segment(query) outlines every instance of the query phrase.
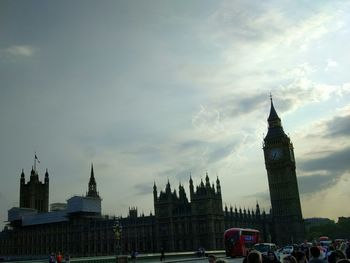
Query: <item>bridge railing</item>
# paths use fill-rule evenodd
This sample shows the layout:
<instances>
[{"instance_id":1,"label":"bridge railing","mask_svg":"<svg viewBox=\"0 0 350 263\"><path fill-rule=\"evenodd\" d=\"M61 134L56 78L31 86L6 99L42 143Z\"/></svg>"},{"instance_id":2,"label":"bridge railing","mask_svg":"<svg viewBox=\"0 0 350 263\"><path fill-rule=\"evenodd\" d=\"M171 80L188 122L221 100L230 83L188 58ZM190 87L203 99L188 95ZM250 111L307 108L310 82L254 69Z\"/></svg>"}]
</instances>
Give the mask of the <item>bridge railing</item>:
<instances>
[{"instance_id":1,"label":"bridge railing","mask_svg":"<svg viewBox=\"0 0 350 263\"><path fill-rule=\"evenodd\" d=\"M184 262L188 260L203 259L203 257L198 257L197 252L170 252L165 254L165 262ZM115 255L113 256L97 256L91 257L71 258L69 263L116 263L118 262ZM155 253L153 254L138 254L136 258L136 262L140 262L144 263L151 262L160 262L160 253ZM6 261L4 262L19 263L48 263L48 256L47 259L25 260L14 260ZM225 255L225 252L221 250L215 251L206 251L206 255L213 254L220 257ZM125 262L132 262L130 255L124 255L127 261Z\"/></svg>"}]
</instances>

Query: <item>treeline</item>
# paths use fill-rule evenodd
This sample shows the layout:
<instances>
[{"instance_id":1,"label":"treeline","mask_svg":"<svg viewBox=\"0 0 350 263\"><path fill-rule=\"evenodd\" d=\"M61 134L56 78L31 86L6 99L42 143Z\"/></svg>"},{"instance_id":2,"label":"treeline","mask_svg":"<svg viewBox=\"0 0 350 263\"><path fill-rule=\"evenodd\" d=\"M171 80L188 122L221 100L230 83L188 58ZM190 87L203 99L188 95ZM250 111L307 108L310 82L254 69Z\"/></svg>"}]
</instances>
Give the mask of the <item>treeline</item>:
<instances>
[{"instance_id":1,"label":"treeline","mask_svg":"<svg viewBox=\"0 0 350 263\"><path fill-rule=\"evenodd\" d=\"M317 225L306 225L307 235L307 240L311 241L315 240L317 241L318 240L320 236L328 236L331 240L340 239L350 239L350 218L339 218L338 222L336 223L333 221L329 221L329 222Z\"/></svg>"}]
</instances>

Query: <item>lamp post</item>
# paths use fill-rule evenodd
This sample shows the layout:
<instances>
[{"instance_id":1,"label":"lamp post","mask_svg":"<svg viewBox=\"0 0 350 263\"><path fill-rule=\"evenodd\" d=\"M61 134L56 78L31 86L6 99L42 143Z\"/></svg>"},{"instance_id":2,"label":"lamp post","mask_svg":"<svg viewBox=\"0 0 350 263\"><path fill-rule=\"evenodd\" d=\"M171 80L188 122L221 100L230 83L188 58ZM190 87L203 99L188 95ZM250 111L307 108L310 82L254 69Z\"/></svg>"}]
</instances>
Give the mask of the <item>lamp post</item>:
<instances>
[{"instance_id":1,"label":"lamp post","mask_svg":"<svg viewBox=\"0 0 350 263\"><path fill-rule=\"evenodd\" d=\"M115 235L116 243L116 251L117 263L118 261L118 257L120 256L121 252L121 243L122 227L120 223L119 219L117 219L114 224L113 227L113 231Z\"/></svg>"}]
</instances>

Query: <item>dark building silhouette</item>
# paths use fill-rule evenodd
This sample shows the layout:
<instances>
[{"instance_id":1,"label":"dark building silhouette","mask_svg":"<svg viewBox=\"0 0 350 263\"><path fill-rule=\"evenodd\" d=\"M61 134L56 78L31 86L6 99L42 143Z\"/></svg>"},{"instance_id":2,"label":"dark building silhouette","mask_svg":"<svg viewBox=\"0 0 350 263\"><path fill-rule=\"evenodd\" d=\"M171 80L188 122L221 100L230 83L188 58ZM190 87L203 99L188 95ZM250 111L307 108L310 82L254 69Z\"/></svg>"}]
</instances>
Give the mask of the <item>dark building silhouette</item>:
<instances>
[{"instance_id":1,"label":"dark building silhouette","mask_svg":"<svg viewBox=\"0 0 350 263\"><path fill-rule=\"evenodd\" d=\"M296 166L293 145L290 139L285 133L282 126L281 121L275 109L271 97L271 107L268 119L268 131L264 140L264 144L263 148L268 179L272 209L273 227L273 240L279 244L284 244L302 242L305 237L305 229L303 221L296 172Z\"/></svg>"},{"instance_id":2,"label":"dark building silhouette","mask_svg":"<svg viewBox=\"0 0 350 263\"><path fill-rule=\"evenodd\" d=\"M69 253L72 257L103 255L111 255L115 253L115 239L113 231L113 226L115 222L115 218L101 215L101 199L98 194L94 176L93 167L91 167L91 172L87 195L85 196L73 196L67 200L67 205L54 211L40 213L34 208L14 207L8 211L8 218L9 224L0 234L0 255L15 256L24 256L28 257L37 256L47 257L50 253L58 251ZM34 172L34 178L30 180L36 180ZM46 177L48 182L48 173Z\"/></svg>"},{"instance_id":3,"label":"dark building silhouette","mask_svg":"<svg viewBox=\"0 0 350 263\"><path fill-rule=\"evenodd\" d=\"M44 182L39 181L39 177L37 172L33 167L30 174L30 180L25 184L25 175L23 169L22 171L20 181L20 208L30 208L35 209L39 212L48 212L49 204L49 175L47 170L46 170Z\"/></svg>"},{"instance_id":4,"label":"dark building silhouette","mask_svg":"<svg viewBox=\"0 0 350 263\"><path fill-rule=\"evenodd\" d=\"M180 251L197 249L201 247L213 249L222 248L222 238L224 226L224 216L222 206L222 200L219 180L217 180L217 187L211 186L209 180L208 174L206 174L205 183L201 182L201 184L194 189L192 178L190 178L190 201L188 200L183 186L179 184L179 193L177 194L176 190L172 191L169 181L166 186L165 192L161 192L157 197L157 189L155 184L153 190L156 228L156 232L159 242L157 249L162 247L167 251Z\"/></svg>"},{"instance_id":5,"label":"dark building silhouette","mask_svg":"<svg viewBox=\"0 0 350 263\"><path fill-rule=\"evenodd\" d=\"M30 180L26 185L23 171L21 176L20 191L20 208L13 208L9 210L9 224L7 229L0 233L0 255L37 255L46 256L53 251L69 252L71 256L79 257L86 256L111 255L115 254L116 248L113 227L118 219L122 227L121 243L122 247L122 253L128 253L133 250L145 253L159 253L163 248L165 252L186 251L194 251L201 247L207 250L224 250L223 234L226 229L233 227L252 228L260 230L263 241L270 242L275 242L280 245L293 242L302 242L305 235L296 176L293 146L288 136L284 133L281 121L276 112L271 99L271 109L268 119L269 129L264 141L264 153L269 185L272 208L269 213L261 211L258 202L254 209L223 206L220 180L211 183L208 172L198 185L194 185L191 175L189 179L189 199L183 185L179 184L178 190L172 188L168 179L165 189L159 192L155 182L153 186L154 216L151 212L147 217L143 214L139 215L136 207L129 208L129 216L117 218L101 215L101 199L99 195L92 164L86 196L75 196L67 200L67 206L60 204L61 209L47 213L37 213L36 209L40 212L48 212L48 191L49 177L46 171L44 184L40 183L36 172L32 169Z\"/></svg>"},{"instance_id":6,"label":"dark building silhouette","mask_svg":"<svg viewBox=\"0 0 350 263\"><path fill-rule=\"evenodd\" d=\"M208 250L224 249L223 234L224 230L233 227L247 227L259 229L262 233L262 237L268 239L271 219L264 211L262 216L258 204L255 212L250 210L242 212L242 209L233 211L232 206L228 212L227 205L223 211L220 181L216 178L216 183L211 183L207 172L205 179L205 184L202 180L199 185L195 187L191 176L189 182L190 200L188 200L183 186L179 184L178 194L175 189L172 192L169 180L166 186L165 191L161 191L158 196L157 188L155 183L153 189L155 216L154 220L156 241L155 248L158 250L163 247L166 251L192 251L202 247Z\"/></svg>"},{"instance_id":7,"label":"dark building silhouette","mask_svg":"<svg viewBox=\"0 0 350 263\"><path fill-rule=\"evenodd\" d=\"M94 175L93 164L91 164L91 170L90 179L88 185L88 191L86 195L88 197L93 197L100 198L98 193L97 191L97 187Z\"/></svg>"},{"instance_id":8,"label":"dark building silhouette","mask_svg":"<svg viewBox=\"0 0 350 263\"><path fill-rule=\"evenodd\" d=\"M259 205L256 206L256 210L237 209L233 210L232 205L229 212L227 206L223 212L220 180L216 179L216 185L210 183L208 173L205 177L205 184L202 180L199 185L195 187L191 176L189 181L190 199L187 198L184 187L180 183L178 192L172 189L169 180L164 191L158 192L155 183L153 187L154 206L155 214L146 216L144 214L138 215L136 207L129 208L129 215L123 219L101 215L101 199L98 193L92 165L87 194L83 197L75 196L67 200L67 205L58 210L46 213L37 213L35 209L21 208L13 208L9 210L9 225L7 229L0 233L0 255L30 255L45 256L53 251L69 252L71 256L77 257L86 256L113 255L116 250L113 228L117 219L122 226L122 252L127 253L133 250L153 253L158 252L163 248L166 252L185 251L194 251L201 247L207 250L220 250L224 248L223 239L224 230L231 227L245 227L256 228L260 230L264 239L268 241L271 219L269 215L264 212L260 213Z\"/></svg>"}]
</instances>

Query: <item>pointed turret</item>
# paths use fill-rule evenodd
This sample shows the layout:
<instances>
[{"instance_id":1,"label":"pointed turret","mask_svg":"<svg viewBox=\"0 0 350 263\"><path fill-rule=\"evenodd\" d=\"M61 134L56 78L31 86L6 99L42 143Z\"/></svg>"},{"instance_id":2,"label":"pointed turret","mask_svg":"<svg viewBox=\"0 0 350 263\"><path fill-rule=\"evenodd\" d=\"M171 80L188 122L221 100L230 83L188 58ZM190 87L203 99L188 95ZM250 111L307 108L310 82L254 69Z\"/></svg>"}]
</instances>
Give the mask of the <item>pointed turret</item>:
<instances>
[{"instance_id":1,"label":"pointed turret","mask_svg":"<svg viewBox=\"0 0 350 263\"><path fill-rule=\"evenodd\" d=\"M221 195L221 190L220 181L217 175L216 185L217 193L220 193Z\"/></svg>"},{"instance_id":2,"label":"pointed turret","mask_svg":"<svg viewBox=\"0 0 350 263\"><path fill-rule=\"evenodd\" d=\"M96 185L95 176L94 178L94 173L93 164L91 164L91 171L89 183L90 184Z\"/></svg>"},{"instance_id":3,"label":"pointed turret","mask_svg":"<svg viewBox=\"0 0 350 263\"><path fill-rule=\"evenodd\" d=\"M278 115L274 107L272 96L270 96L271 105L270 109L270 113L268 119L267 118L268 124L268 132L265 138L265 141L271 138L279 137L283 137L287 135L284 132L281 122L281 120Z\"/></svg>"},{"instance_id":4,"label":"pointed turret","mask_svg":"<svg viewBox=\"0 0 350 263\"><path fill-rule=\"evenodd\" d=\"M30 177L36 176L35 175L35 171L32 165L31 174L30 172Z\"/></svg>"},{"instance_id":5,"label":"pointed turret","mask_svg":"<svg viewBox=\"0 0 350 263\"><path fill-rule=\"evenodd\" d=\"M22 169L20 182L21 184L25 184L25 177L24 170Z\"/></svg>"},{"instance_id":6,"label":"pointed turret","mask_svg":"<svg viewBox=\"0 0 350 263\"><path fill-rule=\"evenodd\" d=\"M49 176L48 169L46 169L44 182L46 183L44 184L48 184L49 182Z\"/></svg>"},{"instance_id":7,"label":"pointed turret","mask_svg":"<svg viewBox=\"0 0 350 263\"><path fill-rule=\"evenodd\" d=\"M182 201L186 201L187 199L186 194L184 188L181 184L180 182L179 187L179 199Z\"/></svg>"},{"instance_id":8,"label":"pointed turret","mask_svg":"<svg viewBox=\"0 0 350 263\"><path fill-rule=\"evenodd\" d=\"M208 172L206 172L206 178L205 176L206 185L205 183L206 187L206 188L210 188L210 182L208 174Z\"/></svg>"},{"instance_id":9,"label":"pointed turret","mask_svg":"<svg viewBox=\"0 0 350 263\"><path fill-rule=\"evenodd\" d=\"M157 187L155 181L154 182L153 190L154 202L156 202L157 198Z\"/></svg>"},{"instance_id":10,"label":"pointed turret","mask_svg":"<svg viewBox=\"0 0 350 263\"><path fill-rule=\"evenodd\" d=\"M260 208L258 203L257 201L256 208L256 215L258 216L259 215L260 217Z\"/></svg>"},{"instance_id":11,"label":"pointed turret","mask_svg":"<svg viewBox=\"0 0 350 263\"><path fill-rule=\"evenodd\" d=\"M190 189L190 199L192 200L193 199L194 191L193 181L190 173L189 187Z\"/></svg>"},{"instance_id":12,"label":"pointed turret","mask_svg":"<svg viewBox=\"0 0 350 263\"><path fill-rule=\"evenodd\" d=\"M268 119L269 127L281 127L281 120L278 115L274 107L273 103L272 96L270 96L271 107L270 108L270 113Z\"/></svg>"},{"instance_id":13,"label":"pointed turret","mask_svg":"<svg viewBox=\"0 0 350 263\"><path fill-rule=\"evenodd\" d=\"M33 183L37 183L39 180L38 174L35 170L33 166L32 167L32 168L30 176L30 181L35 182Z\"/></svg>"},{"instance_id":14,"label":"pointed turret","mask_svg":"<svg viewBox=\"0 0 350 263\"><path fill-rule=\"evenodd\" d=\"M170 195L171 193L171 188L169 178L166 186L166 193Z\"/></svg>"},{"instance_id":15,"label":"pointed turret","mask_svg":"<svg viewBox=\"0 0 350 263\"><path fill-rule=\"evenodd\" d=\"M88 186L88 190L87 197L99 197L97 190L97 187L95 179L94 174L93 164L91 164L91 171L90 178Z\"/></svg>"}]
</instances>

